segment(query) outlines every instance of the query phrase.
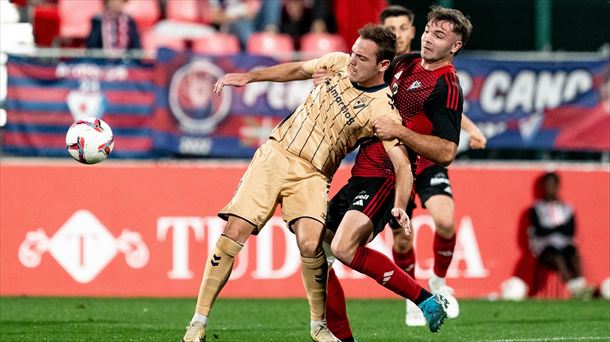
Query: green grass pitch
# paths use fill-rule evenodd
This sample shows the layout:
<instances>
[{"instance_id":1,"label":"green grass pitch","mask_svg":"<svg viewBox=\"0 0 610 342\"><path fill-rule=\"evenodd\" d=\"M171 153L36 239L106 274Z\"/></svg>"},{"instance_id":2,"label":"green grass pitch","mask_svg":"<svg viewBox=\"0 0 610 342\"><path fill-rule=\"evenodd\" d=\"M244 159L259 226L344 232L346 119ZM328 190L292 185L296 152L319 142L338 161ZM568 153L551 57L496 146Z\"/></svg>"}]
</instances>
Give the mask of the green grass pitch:
<instances>
[{"instance_id":1,"label":"green grass pitch","mask_svg":"<svg viewBox=\"0 0 610 342\"><path fill-rule=\"evenodd\" d=\"M581 301L531 301L518 302L461 300L461 314L459 318L446 321L439 334L433 334L423 327L413 328L404 326L404 301L398 300L349 300L348 307L353 332L360 342L375 341L517 341L610 341L610 301L605 300ZM191 317L195 299L43 298L1 297L0 302L0 341L180 341L186 324ZM210 319L207 341L308 341L309 321L306 299L221 299L217 302Z\"/></svg>"}]
</instances>

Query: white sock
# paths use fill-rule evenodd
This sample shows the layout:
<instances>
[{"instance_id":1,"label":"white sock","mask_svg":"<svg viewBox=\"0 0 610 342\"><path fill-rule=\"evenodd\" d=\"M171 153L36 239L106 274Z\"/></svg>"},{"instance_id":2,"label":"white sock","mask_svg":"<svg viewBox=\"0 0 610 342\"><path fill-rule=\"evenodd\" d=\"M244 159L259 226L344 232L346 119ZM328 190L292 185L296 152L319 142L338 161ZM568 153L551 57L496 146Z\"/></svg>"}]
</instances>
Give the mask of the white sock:
<instances>
[{"instance_id":1,"label":"white sock","mask_svg":"<svg viewBox=\"0 0 610 342\"><path fill-rule=\"evenodd\" d=\"M445 278L443 277L439 277L435 274L432 274L429 279L429 284L430 290L434 293L435 293L439 292L442 287L446 286Z\"/></svg>"},{"instance_id":2,"label":"white sock","mask_svg":"<svg viewBox=\"0 0 610 342\"><path fill-rule=\"evenodd\" d=\"M208 317L206 315L198 314L200 313L195 313L191 321L192 322L201 322L205 325L203 326L207 326L208 321Z\"/></svg>"},{"instance_id":3,"label":"white sock","mask_svg":"<svg viewBox=\"0 0 610 342\"><path fill-rule=\"evenodd\" d=\"M313 330L319 326L323 324L326 325L326 320L311 320L310 327L311 325L311 330Z\"/></svg>"},{"instance_id":4,"label":"white sock","mask_svg":"<svg viewBox=\"0 0 610 342\"><path fill-rule=\"evenodd\" d=\"M571 293L575 293L585 288L587 284L585 278L581 276L581 277L574 278L566 282L566 286L569 290Z\"/></svg>"}]
</instances>

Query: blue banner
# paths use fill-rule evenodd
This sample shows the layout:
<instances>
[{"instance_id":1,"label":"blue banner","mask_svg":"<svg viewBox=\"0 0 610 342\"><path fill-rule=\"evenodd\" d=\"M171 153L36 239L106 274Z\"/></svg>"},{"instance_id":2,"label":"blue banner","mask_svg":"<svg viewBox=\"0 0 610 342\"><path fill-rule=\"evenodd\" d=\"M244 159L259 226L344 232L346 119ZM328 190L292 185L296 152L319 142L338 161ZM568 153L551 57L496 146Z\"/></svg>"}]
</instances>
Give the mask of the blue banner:
<instances>
[{"instance_id":1,"label":"blue banner","mask_svg":"<svg viewBox=\"0 0 610 342\"><path fill-rule=\"evenodd\" d=\"M570 60L552 61L519 59L504 60L495 58L467 57L458 57L455 62L465 97L464 111L482 130L488 138L488 148L577 150L610 151L610 116L608 112L608 91L609 63L607 59L599 58L584 60Z\"/></svg>"},{"instance_id":2,"label":"blue banner","mask_svg":"<svg viewBox=\"0 0 610 342\"><path fill-rule=\"evenodd\" d=\"M65 135L70 125L79 118L87 116L102 118L111 126L115 140L115 148L111 156L118 158L147 158L153 156L150 122L153 113L156 87L153 81L154 65L135 62L112 61L100 59L69 59L52 61L29 57L20 57L10 56L7 63L8 75L8 88L6 101L7 121L2 139L2 151L13 155L67 157Z\"/></svg>"},{"instance_id":3,"label":"blue banner","mask_svg":"<svg viewBox=\"0 0 610 342\"><path fill-rule=\"evenodd\" d=\"M8 116L2 143L3 151L13 155L66 156L64 137L69 125L80 116L102 117L113 129L115 136L114 158L183 157L250 158L260 144L266 140L274 126L293 111L307 96L313 87L312 81L282 83L264 82L249 84L241 88L226 87L218 97L212 93L214 83L226 73L239 72L277 64L276 60L267 57L247 55L223 56L203 56L161 49L154 65L96 60L69 59L51 62L41 62L36 58L10 56L8 62L8 93L6 103ZM520 149L610 151L610 115L608 109L609 61L603 58L548 61L519 54L522 58L502 59L478 56L458 56L456 63L465 99L464 111L481 129L488 138L488 147Z\"/></svg>"}]
</instances>

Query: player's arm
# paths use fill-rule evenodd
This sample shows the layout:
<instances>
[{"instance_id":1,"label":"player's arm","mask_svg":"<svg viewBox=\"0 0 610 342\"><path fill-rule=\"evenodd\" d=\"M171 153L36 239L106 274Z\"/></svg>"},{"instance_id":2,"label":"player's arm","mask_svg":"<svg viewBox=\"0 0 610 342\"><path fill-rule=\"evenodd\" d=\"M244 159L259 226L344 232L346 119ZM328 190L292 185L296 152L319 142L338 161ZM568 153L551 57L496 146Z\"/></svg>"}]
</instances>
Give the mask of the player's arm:
<instances>
[{"instance_id":1,"label":"player's arm","mask_svg":"<svg viewBox=\"0 0 610 342\"><path fill-rule=\"evenodd\" d=\"M313 76L304 71L305 62L288 62L269 67L261 68L243 73L230 73L226 74L220 79L216 83L214 87L214 93L219 94L224 86L235 86L240 87L249 83L265 81L284 82L309 79Z\"/></svg>"},{"instance_id":2,"label":"player's arm","mask_svg":"<svg viewBox=\"0 0 610 342\"><path fill-rule=\"evenodd\" d=\"M393 138L397 139L420 155L430 160L442 165L447 166L454 160L457 149L457 144L452 141L432 135L419 134L401 125L391 122L384 118L379 118L373 122L375 127L377 136L382 139Z\"/></svg>"},{"instance_id":3,"label":"player's arm","mask_svg":"<svg viewBox=\"0 0 610 342\"><path fill-rule=\"evenodd\" d=\"M261 68L244 73L230 73L225 75L217 81L214 87L214 93L219 94L224 86L236 86L240 87L253 82L269 81L276 82L284 82L311 79L316 69L326 68L333 71L344 68L347 64L349 60L349 55L342 53L331 53L316 59L305 61L284 63L269 67Z\"/></svg>"},{"instance_id":4,"label":"player's arm","mask_svg":"<svg viewBox=\"0 0 610 342\"><path fill-rule=\"evenodd\" d=\"M381 138L395 137L417 153L428 159L447 167L455 158L459 139L463 105L463 97L461 89L454 74L448 74L440 76L433 91L424 103L424 112L433 125L431 135L420 134L402 126L393 125L386 121L380 121L374 122L377 135Z\"/></svg>"},{"instance_id":5,"label":"player's arm","mask_svg":"<svg viewBox=\"0 0 610 342\"><path fill-rule=\"evenodd\" d=\"M462 114L461 128L469 135L469 145L471 149L484 149L486 146L487 139L476 125L465 115L467 114Z\"/></svg>"},{"instance_id":6,"label":"player's arm","mask_svg":"<svg viewBox=\"0 0 610 342\"><path fill-rule=\"evenodd\" d=\"M399 208L406 209L407 204L411 193L413 182L413 175L409 159L406 148L402 145L396 145L386 152L387 153L394 167L396 178L396 185L394 207Z\"/></svg>"},{"instance_id":7,"label":"player's arm","mask_svg":"<svg viewBox=\"0 0 610 342\"><path fill-rule=\"evenodd\" d=\"M400 228L404 229L407 235L411 234L410 220L405 211L412 190L413 182L413 174L406 149L403 145L395 145L386 151L394 167L396 177L395 190L395 196L394 207L391 212L393 218L387 223L391 229L396 229Z\"/></svg>"}]
</instances>

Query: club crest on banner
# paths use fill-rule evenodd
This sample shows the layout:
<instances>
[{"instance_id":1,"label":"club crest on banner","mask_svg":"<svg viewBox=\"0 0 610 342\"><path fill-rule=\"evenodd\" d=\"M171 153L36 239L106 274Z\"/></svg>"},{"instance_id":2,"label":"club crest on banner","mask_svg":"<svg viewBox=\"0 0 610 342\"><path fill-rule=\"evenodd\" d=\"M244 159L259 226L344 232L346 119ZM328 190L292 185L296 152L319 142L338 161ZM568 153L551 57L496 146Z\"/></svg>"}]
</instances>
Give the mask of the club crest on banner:
<instances>
[{"instance_id":1,"label":"club crest on banner","mask_svg":"<svg viewBox=\"0 0 610 342\"><path fill-rule=\"evenodd\" d=\"M218 67L206 60L194 60L176 71L171 79L169 89L169 107L184 131L193 134L207 134L212 132L216 127L229 113L231 102L231 89L225 89L218 97L212 93L215 82L223 76L224 72Z\"/></svg>"},{"instance_id":2,"label":"club crest on banner","mask_svg":"<svg viewBox=\"0 0 610 342\"><path fill-rule=\"evenodd\" d=\"M106 108L106 99L100 89L100 83L96 80L82 80L79 89L70 91L66 99L67 104L70 111L76 121L84 117L102 117Z\"/></svg>"},{"instance_id":3,"label":"club crest on banner","mask_svg":"<svg viewBox=\"0 0 610 342\"><path fill-rule=\"evenodd\" d=\"M131 267L136 269L144 267L149 261L149 250L142 240L140 233L125 229L116 239L99 220L90 212L86 210L79 210L70 217L52 237L48 237L42 229L27 232L25 240L21 243L18 253L19 260L25 267L34 268L40 264L42 255L48 251L72 278L79 283L88 283L95 279L98 275L119 252L125 253L125 262Z\"/></svg>"}]
</instances>

